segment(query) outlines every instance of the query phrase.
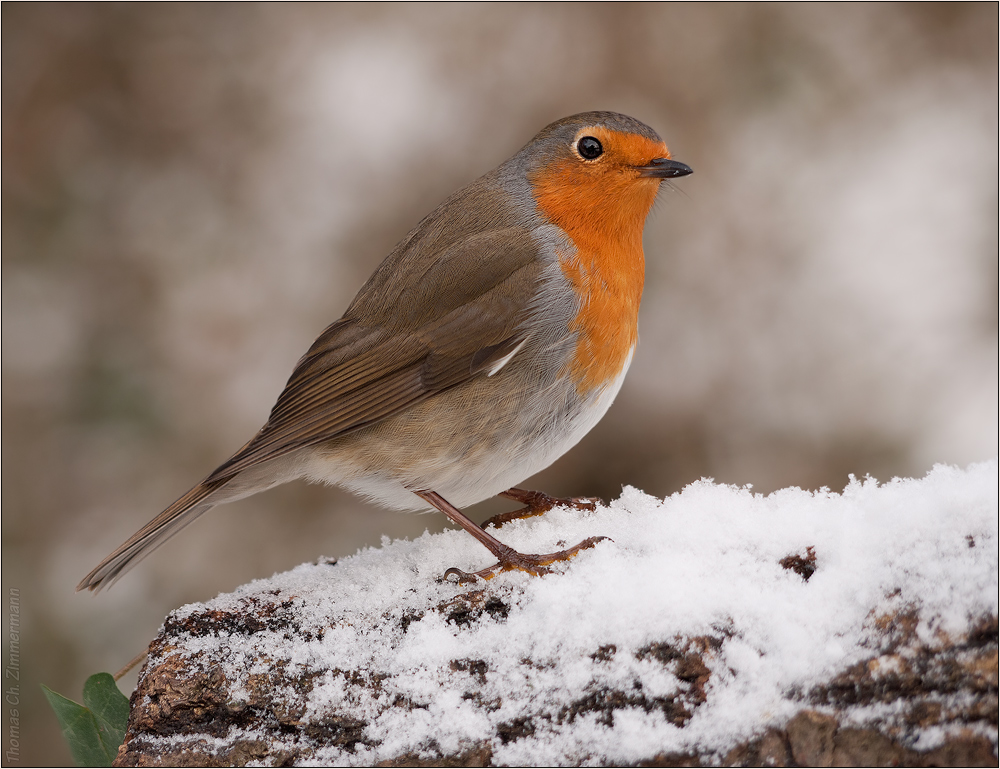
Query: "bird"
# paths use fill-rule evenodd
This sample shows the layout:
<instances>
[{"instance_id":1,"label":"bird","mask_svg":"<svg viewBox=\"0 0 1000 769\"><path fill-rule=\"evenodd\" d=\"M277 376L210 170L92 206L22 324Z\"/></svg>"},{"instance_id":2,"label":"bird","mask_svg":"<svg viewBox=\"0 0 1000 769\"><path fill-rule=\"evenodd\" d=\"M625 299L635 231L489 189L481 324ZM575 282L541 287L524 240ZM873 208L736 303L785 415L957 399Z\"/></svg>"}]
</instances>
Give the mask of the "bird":
<instances>
[{"instance_id":1,"label":"bird","mask_svg":"<svg viewBox=\"0 0 1000 769\"><path fill-rule=\"evenodd\" d=\"M663 182L693 173L691 167L673 159L661 136L639 120L615 112L593 110L550 123L508 160L450 196L404 237L369 278L340 319L328 326L299 360L262 429L236 453L112 552L79 583L76 590L105 588L162 543L216 505L235 501L295 479L338 485L377 504L404 511L437 509L490 550L497 564L471 573L449 568L461 581L488 578L512 568L537 575L604 538L594 537L556 553L525 554L508 547L462 513L462 508L499 494L526 504L525 514L535 514L558 500L517 486L571 449L604 416L619 390L636 348L638 315L644 280L643 229Z\"/></svg>"}]
</instances>

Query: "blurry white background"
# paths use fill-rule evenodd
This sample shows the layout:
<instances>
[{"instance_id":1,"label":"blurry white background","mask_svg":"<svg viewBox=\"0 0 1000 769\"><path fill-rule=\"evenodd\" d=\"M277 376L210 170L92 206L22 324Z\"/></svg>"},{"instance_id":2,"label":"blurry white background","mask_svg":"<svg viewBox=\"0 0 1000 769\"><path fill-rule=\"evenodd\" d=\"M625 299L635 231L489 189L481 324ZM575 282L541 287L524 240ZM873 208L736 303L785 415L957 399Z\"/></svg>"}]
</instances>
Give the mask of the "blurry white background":
<instances>
[{"instance_id":1,"label":"blurry white background","mask_svg":"<svg viewBox=\"0 0 1000 769\"><path fill-rule=\"evenodd\" d=\"M921 476L937 462L964 464L998 454L997 9L995 5L219 5L15 5L3 4L3 585L21 591L24 764L68 760L37 683L76 697L88 673L119 668L149 641L168 610L306 561L444 527L442 518L382 512L336 490L294 484L215 511L160 550L104 595L76 595L73 586L98 560L236 449L261 425L296 360L407 230L448 194L508 158L548 122L582 110L615 109L647 122L696 173L665 189L646 229L647 280L636 359L614 409L581 445L528 485L559 494L615 496L626 483L662 497L703 476L768 492L787 485L842 490L849 475Z\"/></svg>"}]
</instances>

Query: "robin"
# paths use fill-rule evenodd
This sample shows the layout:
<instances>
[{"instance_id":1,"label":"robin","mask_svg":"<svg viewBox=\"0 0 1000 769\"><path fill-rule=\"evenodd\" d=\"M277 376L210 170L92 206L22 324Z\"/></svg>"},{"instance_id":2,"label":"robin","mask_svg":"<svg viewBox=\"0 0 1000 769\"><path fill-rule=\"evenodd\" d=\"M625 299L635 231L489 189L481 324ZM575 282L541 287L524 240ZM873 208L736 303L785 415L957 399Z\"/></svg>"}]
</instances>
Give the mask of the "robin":
<instances>
[{"instance_id":1,"label":"robin","mask_svg":"<svg viewBox=\"0 0 1000 769\"><path fill-rule=\"evenodd\" d=\"M449 569L463 580L486 576L516 568L536 575L601 539L595 537L553 554L522 554L506 546L464 515L460 508L499 494L527 504L526 514L537 513L555 500L515 487L572 448L603 417L621 386L637 343L637 319L644 278L643 226L663 180L692 174L690 167L674 160L655 131L627 115L590 111L551 123L509 160L445 200L394 248L341 317L324 331L298 363L263 428L234 455L126 541L83 579L77 589L102 589L207 510L298 478L336 484L382 505L403 510L437 509L487 547L499 563L472 574Z\"/></svg>"}]
</instances>

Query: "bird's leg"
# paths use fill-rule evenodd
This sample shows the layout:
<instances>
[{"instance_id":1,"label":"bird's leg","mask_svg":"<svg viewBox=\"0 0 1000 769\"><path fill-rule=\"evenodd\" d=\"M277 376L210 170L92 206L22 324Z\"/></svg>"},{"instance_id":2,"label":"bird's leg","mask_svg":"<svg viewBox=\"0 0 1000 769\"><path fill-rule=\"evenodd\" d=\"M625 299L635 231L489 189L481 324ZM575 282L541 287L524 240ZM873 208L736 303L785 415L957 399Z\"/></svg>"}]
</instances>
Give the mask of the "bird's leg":
<instances>
[{"instance_id":1,"label":"bird's leg","mask_svg":"<svg viewBox=\"0 0 1000 769\"><path fill-rule=\"evenodd\" d=\"M490 526L498 528L511 521L540 515L557 506L574 507L579 510L594 511L600 499L594 498L555 498L544 493L516 488L512 488L498 495L518 502L525 506L521 509L493 516L482 523L483 528Z\"/></svg>"},{"instance_id":2,"label":"bird's leg","mask_svg":"<svg viewBox=\"0 0 1000 769\"><path fill-rule=\"evenodd\" d=\"M489 579L502 572L517 569L536 575L549 573L548 565L560 561L567 560L582 550L593 546L607 537L591 537L568 549L548 554L522 554L505 545L478 526L461 511L434 491L415 491L415 493L473 536L491 552L498 560L497 564L477 572L467 573L456 568L447 569L445 577L456 575L460 582L474 581L478 578Z\"/></svg>"}]
</instances>

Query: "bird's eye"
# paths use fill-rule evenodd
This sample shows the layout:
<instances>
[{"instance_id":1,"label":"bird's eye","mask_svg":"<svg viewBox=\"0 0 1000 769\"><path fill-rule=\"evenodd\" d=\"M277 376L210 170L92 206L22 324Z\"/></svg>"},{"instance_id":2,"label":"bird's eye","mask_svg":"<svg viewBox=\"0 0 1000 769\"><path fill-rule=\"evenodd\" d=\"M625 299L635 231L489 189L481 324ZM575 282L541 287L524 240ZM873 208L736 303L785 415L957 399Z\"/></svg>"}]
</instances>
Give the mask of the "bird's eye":
<instances>
[{"instance_id":1,"label":"bird's eye","mask_svg":"<svg viewBox=\"0 0 1000 769\"><path fill-rule=\"evenodd\" d=\"M593 160L600 156L603 152L603 148L601 142L593 136L583 136L577 143L577 150L582 157L587 160Z\"/></svg>"}]
</instances>

